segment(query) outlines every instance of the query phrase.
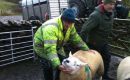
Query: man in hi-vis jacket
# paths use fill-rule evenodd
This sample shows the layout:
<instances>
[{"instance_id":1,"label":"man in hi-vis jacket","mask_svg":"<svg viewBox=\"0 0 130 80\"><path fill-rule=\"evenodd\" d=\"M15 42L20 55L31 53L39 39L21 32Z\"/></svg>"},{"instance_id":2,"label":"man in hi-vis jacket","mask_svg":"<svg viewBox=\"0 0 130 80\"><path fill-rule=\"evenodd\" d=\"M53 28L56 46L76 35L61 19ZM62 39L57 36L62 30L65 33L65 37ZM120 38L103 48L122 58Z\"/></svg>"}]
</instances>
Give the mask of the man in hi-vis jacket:
<instances>
[{"instance_id":1,"label":"man in hi-vis jacket","mask_svg":"<svg viewBox=\"0 0 130 80\"><path fill-rule=\"evenodd\" d=\"M79 35L78 35L74 26L75 16L75 12L74 10L70 8L71 9L66 9L61 16L57 17L58 18L51 19L47 21L40 27L39 28L36 32L34 36L34 49L36 53L41 59L43 67L43 71L45 80L55 80L53 79L57 78L54 71L61 70L67 73L67 72L71 71L66 69L61 64L61 62L66 55L64 51L63 45L69 41L71 44L77 47L82 50L89 50L88 46L83 42Z\"/></svg>"}]
</instances>

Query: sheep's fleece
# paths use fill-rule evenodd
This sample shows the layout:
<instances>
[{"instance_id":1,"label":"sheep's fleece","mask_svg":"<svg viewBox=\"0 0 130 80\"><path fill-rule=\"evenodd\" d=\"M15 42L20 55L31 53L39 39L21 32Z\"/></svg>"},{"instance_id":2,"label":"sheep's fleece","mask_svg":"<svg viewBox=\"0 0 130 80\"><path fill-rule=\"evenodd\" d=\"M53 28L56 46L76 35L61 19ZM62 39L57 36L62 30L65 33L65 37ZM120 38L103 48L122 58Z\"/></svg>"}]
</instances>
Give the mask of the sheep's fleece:
<instances>
[{"instance_id":1,"label":"sheep's fleece","mask_svg":"<svg viewBox=\"0 0 130 80\"><path fill-rule=\"evenodd\" d=\"M70 72L70 74L65 73L61 71L60 76L60 80L86 80L88 79L86 75L89 74L89 73L86 73L85 70L85 66L88 65L90 67L90 79L92 80L97 72L98 76L99 74L100 80L102 79L102 76L104 72L104 66L102 58L100 54L101 53L96 52L98 51L93 50L85 51L80 50L78 51L72 55L71 53L69 56L69 57L63 60L62 65L67 68L72 70L72 72Z\"/></svg>"},{"instance_id":2,"label":"sheep's fleece","mask_svg":"<svg viewBox=\"0 0 130 80\"><path fill-rule=\"evenodd\" d=\"M125 58L120 62L120 63L117 70L117 80L130 80L130 56L129 56Z\"/></svg>"}]
</instances>

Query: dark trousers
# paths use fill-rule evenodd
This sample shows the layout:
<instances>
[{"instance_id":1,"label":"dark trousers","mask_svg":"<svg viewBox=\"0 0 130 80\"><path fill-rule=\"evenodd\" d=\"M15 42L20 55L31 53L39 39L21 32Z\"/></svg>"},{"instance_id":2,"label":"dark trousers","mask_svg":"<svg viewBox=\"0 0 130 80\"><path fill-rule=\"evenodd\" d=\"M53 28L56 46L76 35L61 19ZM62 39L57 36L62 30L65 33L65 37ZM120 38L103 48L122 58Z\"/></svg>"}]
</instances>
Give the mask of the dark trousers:
<instances>
[{"instance_id":1,"label":"dark trousers","mask_svg":"<svg viewBox=\"0 0 130 80\"><path fill-rule=\"evenodd\" d=\"M44 78L44 80L59 80L59 78L60 70L56 69L53 69L50 61L46 59L40 58L39 56L39 61L40 61L43 72ZM67 58L59 54L58 55L58 56L60 59L60 61L63 61L64 58Z\"/></svg>"},{"instance_id":2,"label":"dark trousers","mask_svg":"<svg viewBox=\"0 0 130 80\"><path fill-rule=\"evenodd\" d=\"M88 43L89 48L92 49L97 50L101 55L103 59L104 63L104 73L103 78L108 77L108 73L109 65L111 64L109 64L111 60L111 55L109 51L110 51L108 44L106 43L98 45Z\"/></svg>"}]
</instances>

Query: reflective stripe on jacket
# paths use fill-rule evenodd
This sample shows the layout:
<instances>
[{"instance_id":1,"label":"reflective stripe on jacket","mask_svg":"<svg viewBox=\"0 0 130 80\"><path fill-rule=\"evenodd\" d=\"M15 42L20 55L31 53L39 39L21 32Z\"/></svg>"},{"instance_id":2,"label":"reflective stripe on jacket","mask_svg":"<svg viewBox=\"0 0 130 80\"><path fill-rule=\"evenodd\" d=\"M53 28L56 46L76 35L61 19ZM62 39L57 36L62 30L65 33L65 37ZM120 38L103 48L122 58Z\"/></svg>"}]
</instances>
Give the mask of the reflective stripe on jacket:
<instances>
[{"instance_id":1,"label":"reflective stripe on jacket","mask_svg":"<svg viewBox=\"0 0 130 80\"><path fill-rule=\"evenodd\" d=\"M66 32L65 37L63 34L63 27L61 19L61 17L60 17L53 19L49 20L42 25L36 32L34 36L34 49L39 56L43 58L45 58L49 60L51 60L53 68L56 68L59 64L60 66L60 61L57 54L58 53L64 56L66 56L66 55L63 48L63 44L64 44L68 41L69 41L74 45L78 47L83 50L88 50L88 47L87 46L82 40L77 33L75 27L74 29L74 24L72 24Z\"/></svg>"}]
</instances>

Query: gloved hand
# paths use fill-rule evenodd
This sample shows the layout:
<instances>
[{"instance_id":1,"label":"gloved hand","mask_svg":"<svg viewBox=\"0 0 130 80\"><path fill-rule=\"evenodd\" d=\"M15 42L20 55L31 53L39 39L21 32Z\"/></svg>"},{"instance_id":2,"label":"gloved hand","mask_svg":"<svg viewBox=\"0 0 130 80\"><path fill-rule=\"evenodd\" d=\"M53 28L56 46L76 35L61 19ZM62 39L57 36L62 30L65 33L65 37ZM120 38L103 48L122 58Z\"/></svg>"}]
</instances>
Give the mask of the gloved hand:
<instances>
[{"instance_id":1,"label":"gloved hand","mask_svg":"<svg viewBox=\"0 0 130 80\"><path fill-rule=\"evenodd\" d=\"M59 68L59 70L63 71L63 72L68 74L72 72L72 70L70 69L68 69L62 65L61 65L57 68Z\"/></svg>"}]
</instances>

